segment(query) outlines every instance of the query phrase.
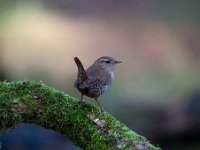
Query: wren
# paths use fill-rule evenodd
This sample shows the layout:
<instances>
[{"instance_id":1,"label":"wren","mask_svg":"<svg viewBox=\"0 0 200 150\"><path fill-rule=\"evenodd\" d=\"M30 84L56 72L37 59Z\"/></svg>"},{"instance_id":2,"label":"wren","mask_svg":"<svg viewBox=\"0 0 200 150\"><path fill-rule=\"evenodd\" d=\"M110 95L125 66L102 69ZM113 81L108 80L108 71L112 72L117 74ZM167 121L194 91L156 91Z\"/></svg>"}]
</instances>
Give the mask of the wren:
<instances>
[{"instance_id":1,"label":"wren","mask_svg":"<svg viewBox=\"0 0 200 150\"><path fill-rule=\"evenodd\" d=\"M105 56L98 58L86 71L84 68L79 58L75 57L74 60L78 68L78 72L77 79L75 82L75 87L79 90L81 94L81 98L80 103L83 104L83 96L85 95L91 98L94 98L95 100L98 104L100 108L100 112L104 112L105 111L104 109L98 100L99 96L103 94L108 88L111 84L114 79L114 72L116 64L123 63L120 61L118 61L111 57Z\"/></svg>"}]
</instances>

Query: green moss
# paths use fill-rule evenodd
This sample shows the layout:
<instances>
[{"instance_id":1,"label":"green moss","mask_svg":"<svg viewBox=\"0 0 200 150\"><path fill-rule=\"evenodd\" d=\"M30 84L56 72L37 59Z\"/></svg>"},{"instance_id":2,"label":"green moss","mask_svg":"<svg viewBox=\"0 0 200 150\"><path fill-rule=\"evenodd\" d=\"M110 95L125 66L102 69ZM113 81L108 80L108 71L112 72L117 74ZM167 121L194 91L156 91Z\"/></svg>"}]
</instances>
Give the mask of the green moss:
<instances>
[{"instance_id":1,"label":"green moss","mask_svg":"<svg viewBox=\"0 0 200 150\"><path fill-rule=\"evenodd\" d=\"M19 81L17 82L0 82L0 131L5 131L14 127L20 123L32 123L37 124L46 128L54 130L64 134L75 144L85 149L90 150L98 150L131 149L140 149L143 145L143 149L159 149L150 144L145 138L137 134L128 128L122 123L118 121L112 116L107 113L103 113L98 116L98 108L92 104L85 104L80 106L78 100L62 92L60 92L53 88L48 86L41 82L27 81Z\"/></svg>"}]
</instances>

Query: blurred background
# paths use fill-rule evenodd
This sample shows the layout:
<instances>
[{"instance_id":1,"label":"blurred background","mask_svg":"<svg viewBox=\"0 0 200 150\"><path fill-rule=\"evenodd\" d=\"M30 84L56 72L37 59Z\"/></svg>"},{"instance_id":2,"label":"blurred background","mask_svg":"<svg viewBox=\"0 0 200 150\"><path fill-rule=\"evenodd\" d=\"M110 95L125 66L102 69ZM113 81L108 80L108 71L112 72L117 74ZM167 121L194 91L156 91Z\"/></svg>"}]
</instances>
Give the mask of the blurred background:
<instances>
[{"instance_id":1,"label":"blurred background","mask_svg":"<svg viewBox=\"0 0 200 150\"><path fill-rule=\"evenodd\" d=\"M77 74L77 68L73 60L73 56L78 56L82 61L86 69L90 65L98 58L102 56L111 56L124 62L117 66L115 80L112 86L105 94L101 96L100 100L106 110L129 127L138 133L144 136L155 145L171 150L182 149L200 149L200 60L200 1L196 0L123 0L56 0L58 1L50 0L0 0L0 81L33 80L42 81L47 84L67 93L72 96L80 98L80 93L74 88L73 84ZM52 131L46 130L40 127L26 124L21 124L11 132L1 135L2 142L2 148L12 150L18 149L23 150L45 149L52 150L56 149L63 150L65 149L76 150L80 149L69 142L64 136ZM93 102L91 99L84 97L89 102Z\"/></svg>"}]
</instances>

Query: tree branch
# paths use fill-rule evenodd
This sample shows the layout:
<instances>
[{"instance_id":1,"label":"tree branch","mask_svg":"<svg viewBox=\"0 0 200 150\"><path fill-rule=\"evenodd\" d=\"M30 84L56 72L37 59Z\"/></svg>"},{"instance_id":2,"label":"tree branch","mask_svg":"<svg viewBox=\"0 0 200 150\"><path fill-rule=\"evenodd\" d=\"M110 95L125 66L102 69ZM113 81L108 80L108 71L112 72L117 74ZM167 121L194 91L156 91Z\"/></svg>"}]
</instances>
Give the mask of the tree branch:
<instances>
[{"instance_id":1,"label":"tree branch","mask_svg":"<svg viewBox=\"0 0 200 150\"><path fill-rule=\"evenodd\" d=\"M98 116L98 108L92 104L85 104L80 106L78 101L74 98L64 93L58 91L53 88L46 85L41 82L27 81L20 81L16 82L0 82L0 132L2 132L14 128L17 124L22 123L28 123L37 124L43 127L54 130L66 135L74 144L79 146L84 149L91 150L120 150L124 149L131 150L158 150L161 149L152 145L143 137L137 134L128 128L122 123L118 121L112 116L107 113L103 113Z\"/></svg>"}]
</instances>

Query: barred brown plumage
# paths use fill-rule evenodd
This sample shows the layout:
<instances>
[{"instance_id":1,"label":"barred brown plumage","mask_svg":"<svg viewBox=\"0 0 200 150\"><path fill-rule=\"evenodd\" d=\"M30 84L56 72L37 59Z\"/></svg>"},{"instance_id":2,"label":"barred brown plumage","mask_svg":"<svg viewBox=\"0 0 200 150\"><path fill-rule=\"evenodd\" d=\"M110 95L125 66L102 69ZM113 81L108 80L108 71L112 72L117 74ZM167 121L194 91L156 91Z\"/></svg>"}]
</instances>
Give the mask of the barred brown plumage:
<instances>
[{"instance_id":1,"label":"barred brown plumage","mask_svg":"<svg viewBox=\"0 0 200 150\"><path fill-rule=\"evenodd\" d=\"M96 60L93 65L91 65L85 72L85 70L79 58L75 57L74 59L78 68L78 72L77 79L75 82L75 86L81 93L81 98L80 102L82 105L83 100L83 96L85 95L87 96L95 99L100 107L101 112L104 112L104 108L101 105L98 100L98 97L104 93L108 88L111 84L114 79L114 75L115 65L119 63L121 63L121 61L118 61L111 57L105 56L103 56Z\"/></svg>"}]
</instances>

